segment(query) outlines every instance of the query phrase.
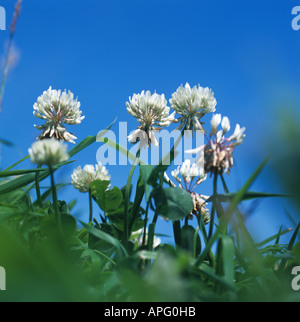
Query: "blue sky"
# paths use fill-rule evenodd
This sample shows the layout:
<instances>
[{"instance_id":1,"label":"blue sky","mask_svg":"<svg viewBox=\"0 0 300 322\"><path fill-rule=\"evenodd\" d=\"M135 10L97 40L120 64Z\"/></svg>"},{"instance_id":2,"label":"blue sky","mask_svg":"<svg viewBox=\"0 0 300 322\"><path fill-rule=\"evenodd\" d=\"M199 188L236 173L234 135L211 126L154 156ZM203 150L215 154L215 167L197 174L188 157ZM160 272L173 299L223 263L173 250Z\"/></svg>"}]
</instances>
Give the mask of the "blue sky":
<instances>
[{"instance_id":1,"label":"blue sky","mask_svg":"<svg viewBox=\"0 0 300 322\"><path fill-rule=\"evenodd\" d=\"M217 111L229 117L233 128L237 122L246 128L247 136L242 146L238 147L235 154L236 166L227 181L232 191L238 189L266 156L266 137L271 129L277 128L276 107L285 102L299 103L298 87L300 79L300 33L291 28L292 8L300 3L296 1L253 1L147 0L107 0L67 0L53 1L24 0L22 12L17 27L14 43L20 54L19 62L9 75L3 105L3 111L0 115L0 136L14 142L21 151L2 148L2 167L5 168L25 155L38 133L33 124L38 122L32 115L32 107L38 96L51 85L54 89L69 89L78 97L86 118L80 126L70 127L70 131L75 133L79 142L87 136L97 134L117 117L118 121L127 122L129 130L134 130L138 123L126 112L125 103L132 94L146 89L166 94L167 99L182 84L188 82L193 86L199 84L212 88L218 101ZM260 203L258 208L247 224L257 239L277 233L282 222L287 227L291 225L283 219L284 208L290 206L284 200L268 200ZM266 169L253 188L258 191L283 192L270 169ZM87 198L70 187L60 195L68 200L77 197L76 215L80 215L87 206ZM129 167L111 166L112 183L120 187L126 184ZM76 166L96 162L97 143L76 157ZM14 0L1 0L0 5L6 8L8 24L13 12ZM74 165L57 174L57 181L68 181ZM9 37L8 31L0 31L1 49ZM202 193L211 194L211 182L205 182ZM170 225L160 221L159 232L169 231ZM23 163L27 166L31 167L30 163Z\"/></svg>"}]
</instances>

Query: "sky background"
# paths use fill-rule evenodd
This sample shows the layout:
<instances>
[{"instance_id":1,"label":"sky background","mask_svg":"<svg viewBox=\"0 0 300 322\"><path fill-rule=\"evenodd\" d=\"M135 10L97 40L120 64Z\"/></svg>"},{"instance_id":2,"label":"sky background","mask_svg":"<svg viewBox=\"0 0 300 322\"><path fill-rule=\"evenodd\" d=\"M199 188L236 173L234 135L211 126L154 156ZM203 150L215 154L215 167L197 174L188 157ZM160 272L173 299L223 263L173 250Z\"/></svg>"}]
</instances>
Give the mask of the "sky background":
<instances>
[{"instance_id":1,"label":"sky background","mask_svg":"<svg viewBox=\"0 0 300 322\"><path fill-rule=\"evenodd\" d=\"M19 54L19 61L8 77L0 121L0 137L14 142L19 150L2 147L2 168L6 168L24 156L39 133L32 125L41 123L32 114L34 101L48 88L71 90L80 101L85 119L80 125L67 128L78 137L77 143L90 135L96 135L117 117L119 122L128 122L129 131L136 129L137 121L127 113L125 104L129 97L144 90L165 94L168 100L179 86L187 82L192 86L199 84L212 88L218 101L217 112L229 117L233 130L236 123L246 127L246 139L235 151L235 166L230 177L226 175L229 187L233 192L239 188L267 155L267 139L278 124L277 110L281 104L290 103L299 104L300 64L300 31L296 32L291 28L292 8L300 3L286 0L265 1L137 0L87 0L83 1L73 0L24 0L14 39L14 45ZM261 201L247 223L256 240L278 233L281 223L286 228L292 225L285 217L284 210L293 207L285 200L272 199ZM57 173L56 182L69 182L74 167L96 163L96 154L101 143L96 143L76 157L76 162ZM251 190L279 193L283 191L271 169L267 167ZM88 197L68 186L59 196L69 201L78 197L75 213L79 218L86 219L83 214L88 205ZM112 185L125 186L130 166L107 166L112 178ZM1 0L0 5L6 8L8 25L11 21L15 0ZM157 233L171 233L171 224L160 220ZM0 31L0 45L2 58L9 31ZM208 194L212 193L212 181L208 180L198 192ZM29 161L19 167L32 167ZM202 119L209 123L210 116ZM247 202L244 209L252 205ZM117 125L113 128L117 133Z\"/></svg>"}]
</instances>

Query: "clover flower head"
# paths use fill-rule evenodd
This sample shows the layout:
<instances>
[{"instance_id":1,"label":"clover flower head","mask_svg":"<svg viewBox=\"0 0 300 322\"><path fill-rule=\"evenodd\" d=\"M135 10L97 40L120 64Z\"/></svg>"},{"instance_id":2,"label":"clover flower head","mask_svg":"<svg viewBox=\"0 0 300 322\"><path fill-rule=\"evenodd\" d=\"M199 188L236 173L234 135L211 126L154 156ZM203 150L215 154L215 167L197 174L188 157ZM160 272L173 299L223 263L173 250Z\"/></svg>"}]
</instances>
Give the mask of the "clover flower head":
<instances>
[{"instance_id":1,"label":"clover flower head","mask_svg":"<svg viewBox=\"0 0 300 322\"><path fill-rule=\"evenodd\" d=\"M198 177L196 185L197 185L203 182L206 178L204 171L205 170L196 163L191 163L191 160L187 159L188 160L185 160L183 164L173 171L171 173L175 180L179 183L181 183L181 179L179 177L179 173L181 176L186 186L190 185L196 177Z\"/></svg>"},{"instance_id":2,"label":"clover flower head","mask_svg":"<svg viewBox=\"0 0 300 322\"><path fill-rule=\"evenodd\" d=\"M72 179L71 183L72 183L75 188L84 193L89 191L90 187L90 183L97 180L105 181L109 181L111 177L108 173L108 171L105 166L103 166L100 161L96 166L91 165L87 165L82 169L79 165L79 167L75 169L71 177Z\"/></svg>"},{"instance_id":3,"label":"clover flower head","mask_svg":"<svg viewBox=\"0 0 300 322\"><path fill-rule=\"evenodd\" d=\"M170 115L170 107L167 106L167 101L165 98L164 94L160 95L156 93L153 94L149 91L143 91L139 94L135 94L129 98L129 102L126 102L127 111L136 118L140 125L136 131L131 135L128 138L131 143L135 143L141 140L141 147L148 146L152 143L157 146L158 144L153 131L159 131L162 127L166 127L170 125L175 119L175 113Z\"/></svg>"},{"instance_id":4,"label":"clover flower head","mask_svg":"<svg viewBox=\"0 0 300 322\"><path fill-rule=\"evenodd\" d=\"M205 217L204 223L207 223L207 219L209 215L208 210L205 205L207 197L200 195L194 191L193 191L195 187L199 185L205 180L206 180L207 176L204 172L203 166L202 168L196 163L191 163L192 160L186 159L183 164L176 169L171 172L171 174L178 183L180 188L185 190L190 193L193 200L194 206L193 212L188 215L190 220L194 215L196 216L200 215ZM168 176L165 171L164 176L165 180L169 185L173 187L178 187ZM181 175L182 179L178 176ZM183 183L181 182L183 178ZM196 182L194 181L196 178Z\"/></svg>"},{"instance_id":5,"label":"clover flower head","mask_svg":"<svg viewBox=\"0 0 300 322\"><path fill-rule=\"evenodd\" d=\"M74 135L68 132L63 124L72 125L81 123L84 118L80 109L80 102L76 99L74 99L74 94L69 91L53 90L52 86L39 97L33 107L34 111L33 113L35 117L45 120L45 125L33 125L39 130L43 130L42 134L37 139L51 138L54 137L58 140L61 140L73 143L76 138Z\"/></svg>"},{"instance_id":6,"label":"clover flower head","mask_svg":"<svg viewBox=\"0 0 300 322\"><path fill-rule=\"evenodd\" d=\"M68 160L69 156L67 152L67 145L52 138L53 139L47 139L35 142L29 150L29 154L32 162L39 165L44 165L53 166L60 163Z\"/></svg>"},{"instance_id":7,"label":"clover flower head","mask_svg":"<svg viewBox=\"0 0 300 322\"><path fill-rule=\"evenodd\" d=\"M228 138L225 137L225 135L230 129L230 122L227 116L222 118L220 114L216 114L212 116L211 125L211 130L209 138L207 144L196 149L185 152L188 153L196 153L201 152L200 159L201 161L204 156L204 164L205 173L218 174L223 174L224 172L230 174L230 170L233 166L233 153L236 146L241 144L245 136L245 127L241 128L239 124L237 124L234 133ZM218 131L220 123L223 129Z\"/></svg>"},{"instance_id":8,"label":"clover flower head","mask_svg":"<svg viewBox=\"0 0 300 322\"><path fill-rule=\"evenodd\" d=\"M199 193L193 192L191 194L193 200L194 208L192 214L190 214L190 216L195 215L195 216L199 216L200 215L204 224L207 225L210 221L210 214L208 208L207 209L206 204L208 197L203 195L201 195L197 194Z\"/></svg>"},{"instance_id":9,"label":"clover flower head","mask_svg":"<svg viewBox=\"0 0 300 322\"><path fill-rule=\"evenodd\" d=\"M143 244L144 234L144 229L142 228L137 231L131 233L131 238L133 242L137 242L140 248ZM153 247L154 249L159 246L162 242L160 238L156 236L154 236L153 243ZM148 229L146 229L145 238L145 242L147 245L148 241L148 237L149 233L148 234Z\"/></svg>"},{"instance_id":10,"label":"clover flower head","mask_svg":"<svg viewBox=\"0 0 300 322\"><path fill-rule=\"evenodd\" d=\"M187 130L192 130L193 128L196 130L203 130L202 122L199 121L204 115L208 113L215 112L216 108L217 102L211 89L207 88L208 87L204 88L199 85L192 88L187 82L185 86L181 85L176 92L172 94L172 98L170 100L171 107L181 116L178 120L178 122L181 122L181 128L185 123L187 126Z\"/></svg>"}]
</instances>

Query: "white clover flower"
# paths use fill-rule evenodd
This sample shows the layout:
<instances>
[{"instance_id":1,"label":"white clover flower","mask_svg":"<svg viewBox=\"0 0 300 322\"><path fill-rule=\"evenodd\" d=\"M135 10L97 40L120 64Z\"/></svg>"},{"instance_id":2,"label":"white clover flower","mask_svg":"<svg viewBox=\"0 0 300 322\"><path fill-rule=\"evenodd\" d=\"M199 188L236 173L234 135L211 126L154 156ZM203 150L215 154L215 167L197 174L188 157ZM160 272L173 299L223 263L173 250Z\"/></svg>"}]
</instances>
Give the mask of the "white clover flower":
<instances>
[{"instance_id":1,"label":"white clover flower","mask_svg":"<svg viewBox=\"0 0 300 322\"><path fill-rule=\"evenodd\" d=\"M143 130L139 129L138 129L128 136L128 140L129 142L134 144L138 142L140 142L139 149L141 149L145 148L149 146L149 143L151 143L155 146L159 146L159 144L155 136L155 132L153 131L148 131L148 133Z\"/></svg>"},{"instance_id":2,"label":"white clover flower","mask_svg":"<svg viewBox=\"0 0 300 322\"><path fill-rule=\"evenodd\" d=\"M181 167L180 172L180 173L184 180L184 181L189 182L193 180L196 177L200 175L201 168L195 163L194 162L191 166L191 162L188 158L187 161L186 159Z\"/></svg>"},{"instance_id":3,"label":"white clover flower","mask_svg":"<svg viewBox=\"0 0 300 322\"><path fill-rule=\"evenodd\" d=\"M190 193L193 200L194 206L194 210L187 216L190 220L194 215L196 216L201 215L206 225L209 221L208 222L209 215L208 210L205 205L207 197L200 195L194 191L195 187L201 184L205 179L206 181L207 176L204 171L204 168L195 163L191 163L192 160L186 159L183 164L173 171L171 173L173 177L179 184L179 188L183 189ZM178 187L169 177L165 171L164 176L165 180L169 185L173 187ZM182 181L179 177L179 173L183 179L183 184Z\"/></svg>"},{"instance_id":4,"label":"white clover flower","mask_svg":"<svg viewBox=\"0 0 300 322\"><path fill-rule=\"evenodd\" d=\"M29 150L29 154L32 162L39 165L44 165L53 166L68 160L69 156L67 152L67 145L52 138L53 139L46 139L39 141L35 142Z\"/></svg>"},{"instance_id":5,"label":"white clover flower","mask_svg":"<svg viewBox=\"0 0 300 322\"><path fill-rule=\"evenodd\" d=\"M192 165L190 159L185 160L182 166L171 172L171 173L174 178L179 184L179 188L183 189L190 193L192 198L194 207L192 212L188 215L188 219L192 219L194 214L197 218L200 215L203 220L204 224L209 223L210 219L209 211L206 206L206 201L208 197L201 195L194 191L195 187L199 185L208 178L206 174L205 175L204 168L194 163ZM169 185L173 187L178 187L168 176L165 171L164 176L165 180ZM181 179L179 177L179 173L182 176L184 183L181 183ZM196 182L193 181L197 178Z\"/></svg>"},{"instance_id":6,"label":"white clover flower","mask_svg":"<svg viewBox=\"0 0 300 322\"><path fill-rule=\"evenodd\" d=\"M97 180L105 181L109 181L111 177L108 173L108 171L104 165L103 167L100 161L95 167L92 165L87 165L82 169L80 166L76 169L74 171L71 177L72 179L71 183L72 183L75 188L84 193L89 191L90 187L90 183Z\"/></svg>"},{"instance_id":7,"label":"white clover flower","mask_svg":"<svg viewBox=\"0 0 300 322\"><path fill-rule=\"evenodd\" d=\"M228 117L223 117L222 122L222 127L224 134L228 132L230 129L230 122Z\"/></svg>"},{"instance_id":8,"label":"white clover flower","mask_svg":"<svg viewBox=\"0 0 300 322\"><path fill-rule=\"evenodd\" d=\"M61 140L73 143L76 138L75 136L67 131L63 123L69 125L80 124L85 117L80 115L82 115L80 108L80 102L74 99L74 94L71 92L61 92L61 90L53 90L52 86L39 97L33 107L34 111L33 113L35 117L46 120L45 124L40 126L34 125L38 130L43 130L43 133L36 139L50 138L54 137L58 140Z\"/></svg>"},{"instance_id":9,"label":"white clover flower","mask_svg":"<svg viewBox=\"0 0 300 322\"><path fill-rule=\"evenodd\" d=\"M130 97L126 105L128 113L135 117L140 124L139 128L133 134L128 137L131 143L135 143L141 140L141 144L140 149L146 145L148 146L152 143L155 145L159 145L154 135L154 131L159 131L162 127L169 126L175 119L175 112L170 115L170 107L167 106L167 101L164 95L159 95L156 93L153 94L149 91L142 91L141 94L134 94L132 98Z\"/></svg>"},{"instance_id":10,"label":"white clover flower","mask_svg":"<svg viewBox=\"0 0 300 322\"><path fill-rule=\"evenodd\" d=\"M132 232L131 237L131 238L133 242L137 242L140 247L143 245L144 231L143 227L142 229L137 230L139 231ZM158 238L155 234L154 236L153 243L153 247L154 249L159 246L162 242L160 238ZM148 242L148 229L146 229L145 243L147 244Z\"/></svg>"},{"instance_id":11,"label":"white clover flower","mask_svg":"<svg viewBox=\"0 0 300 322\"><path fill-rule=\"evenodd\" d=\"M230 122L228 117L223 117L222 122L221 121L221 117L218 115L214 115L211 121L212 128L210 137L209 142L205 145L189 151L185 151L186 153L190 153L194 154L200 152L199 165L202 160L204 155L204 164L205 173L217 174L230 173L230 170L233 166L233 154L235 146L239 145L242 143L245 136L245 127L241 129L239 124L237 124L233 135L228 138L225 137L225 135L230 129ZM217 126L221 123L223 129L217 132Z\"/></svg>"},{"instance_id":12,"label":"white clover flower","mask_svg":"<svg viewBox=\"0 0 300 322\"><path fill-rule=\"evenodd\" d=\"M233 134L229 139L229 140L233 141L237 141L233 144L235 145L239 145L243 142L243 138L244 139L246 135L244 133L246 128L244 127L242 128L241 129L239 124L237 124L235 130Z\"/></svg>"},{"instance_id":13,"label":"white clover flower","mask_svg":"<svg viewBox=\"0 0 300 322\"><path fill-rule=\"evenodd\" d=\"M187 82L184 88L182 84L173 95L172 93L172 98L170 100L171 107L181 116L178 121L181 122L181 128L187 123L187 130L192 130L193 128L196 130L203 130L203 126L200 120L204 115L208 113L215 112L216 108L217 102L211 89L207 88L204 88L199 85L192 88Z\"/></svg>"},{"instance_id":14,"label":"white clover flower","mask_svg":"<svg viewBox=\"0 0 300 322\"><path fill-rule=\"evenodd\" d=\"M217 129L221 122L221 114L214 114L211 121L211 131L210 135L212 135L217 133Z\"/></svg>"},{"instance_id":15,"label":"white clover flower","mask_svg":"<svg viewBox=\"0 0 300 322\"><path fill-rule=\"evenodd\" d=\"M171 174L177 182L181 183L181 179L179 178L180 170L180 165L179 167L171 172ZM165 175L167 175L166 172Z\"/></svg>"},{"instance_id":16,"label":"white clover flower","mask_svg":"<svg viewBox=\"0 0 300 322\"><path fill-rule=\"evenodd\" d=\"M193 190L188 188L189 184L191 187L191 184L195 178L197 178L197 182L195 186L203 182L206 178L203 167L200 166L196 163L191 164L191 160L187 159L187 161L186 159L182 165L183 166L178 166L178 168L172 171L171 174L178 183L180 183L180 187L182 187L181 183L181 179L179 178L179 174L181 175L186 186L186 187L187 192ZM171 181L165 173L165 177L168 182L170 182Z\"/></svg>"}]
</instances>

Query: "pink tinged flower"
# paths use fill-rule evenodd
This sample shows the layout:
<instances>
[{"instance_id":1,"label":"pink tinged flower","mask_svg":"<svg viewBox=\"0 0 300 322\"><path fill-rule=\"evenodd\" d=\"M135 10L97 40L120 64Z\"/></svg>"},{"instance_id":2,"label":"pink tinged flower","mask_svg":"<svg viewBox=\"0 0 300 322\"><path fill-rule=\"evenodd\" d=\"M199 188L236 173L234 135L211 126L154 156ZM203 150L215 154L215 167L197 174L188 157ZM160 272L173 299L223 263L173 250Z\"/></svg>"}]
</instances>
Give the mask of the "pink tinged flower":
<instances>
[{"instance_id":1,"label":"pink tinged flower","mask_svg":"<svg viewBox=\"0 0 300 322\"><path fill-rule=\"evenodd\" d=\"M233 135L228 138L225 137L226 133L230 130L230 120L226 117L221 118L221 114L217 114L212 116L211 125L212 128L209 139L207 144L196 149L189 151L185 151L188 153L197 153L201 150L201 154L198 163L202 161L204 156L204 165L205 173L217 174L221 174L224 172L229 174L230 170L233 166L233 154L235 146L241 144L245 136L244 132L245 128L240 128L238 123L233 134ZM223 129L218 131L218 127L221 123Z\"/></svg>"}]
</instances>

